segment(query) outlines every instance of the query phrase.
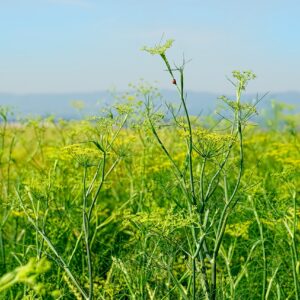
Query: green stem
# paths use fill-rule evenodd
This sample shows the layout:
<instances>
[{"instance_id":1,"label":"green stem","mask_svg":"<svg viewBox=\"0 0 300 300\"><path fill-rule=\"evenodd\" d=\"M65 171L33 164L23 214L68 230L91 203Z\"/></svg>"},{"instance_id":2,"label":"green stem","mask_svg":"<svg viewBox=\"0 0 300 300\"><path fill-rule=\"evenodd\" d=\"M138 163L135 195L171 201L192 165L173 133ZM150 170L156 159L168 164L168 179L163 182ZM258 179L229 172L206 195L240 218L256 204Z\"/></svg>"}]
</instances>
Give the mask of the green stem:
<instances>
[{"instance_id":1,"label":"green stem","mask_svg":"<svg viewBox=\"0 0 300 300\"><path fill-rule=\"evenodd\" d=\"M89 297L76 279L70 270L69 267L61 256L58 252L55 247L45 234L44 232L40 230L40 229L35 222L27 212L27 211L23 203L23 201L18 191L16 189L16 193L19 200L21 206L29 221L35 229L42 237L43 238L50 249L54 254L56 257L58 261L62 266L68 276L74 284L85 300L89 300Z\"/></svg>"},{"instance_id":2,"label":"green stem","mask_svg":"<svg viewBox=\"0 0 300 300\"><path fill-rule=\"evenodd\" d=\"M296 229L297 225L296 198L296 192L294 192L293 195L293 205L294 210L293 221L292 244L291 248L292 252L293 272L294 281L295 289L295 296L296 300L299 300L299 296L300 290L298 277L297 272L297 267L296 265L298 261L298 256L296 242Z\"/></svg>"},{"instance_id":3,"label":"green stem","mask_svg":"<svg viewBox=\"0 0 300 300\"><path fill-rule=\"evenodd\" d=\"M263 283L262 296L262 300L266 299L265 298L266 292L267 274L267 263L265 247L265 243L263 231L263 227L257 212L253 199L251 199L252 201L253 210L255 217L256 221L258 225L262 247L263 271Z\"/></svg>"},{"instance_id":4,"label":"green stem","mask_svg":"<svg viewBox=\"0 0 300 300\"><path fill-rule=\"evenodd\" d=\"M239 145L240 153L239 172L237 180L233 191L229 199L225 199L226 203L222 212L217 231L216 235L216 239L213 254L212 264L211 295L211 300L215 300L217 293L217 269L216 271L217 263L217 258L218 254L223 238L229 214L230 214L230 208L233 209L237 202L237 199L234 203L233 201L239 188L244 168L244 160L243 143L243 139L241 121L241 116L239 106L235 114L235 118L237 121L237 130L240 143ZM241 90L239 88L237 95L237 103L240 103ZM225 187L226 191L225 195L227 195L227 188L226 177L224 177L225 181ZM232 202L233 204L231 208Z\"/></svg>"},{"instance_id":5,"label":"green stem","mask_svg":"<svg viewBox=\"0 0 300 300\"><path fill-rule=\"evenodd\" d=\"M1 227L0 230L0 242L1 258L2 263L1 266L1 274L4 274L6 271L6 260L5 247L3 235L3 231Z\"/></svg>"},{"instance_id":6,"label":"green stem","mask_svg":"<svg viewBox=\"0 0 300 300\"><path fill-rule=\"evenodd\" d=\"M201 167L200 176L200 196L201 202L200 213L203 213L204 211L205 206L204 189L204 178L206 162L206 158L205 156Z\"/></svg>"},{"instance_id":7,"label":"green stem","mask_svg":"<svg viewBox=\"0 0 300 300\"><path fill-rule=\"evenodd\" d=\"M86 192L86 184L87 170L87 166L84 166L83 185L83 206L82 210L83 216L83 229L85 242L86 250L87 254L86 254L88 270L89 286L89 300L93 300L93 276L92 265L90 249L89 232L89 221L86 214L87 203Z\"/></svg>"},{"instance_id":8,"label":"green stem","mask_svg":"<svg viewBox=\"0 0 300 300\"><path fill-rule=\"evenodd\" d=\"M184 79L183 68L181 68L180 70L179 68L180 74L180 89L177 85L178 90L180 94L181 102L183 106L187 123L189 136L188 137L188 146L189 166L189 170L190 184L192 200L193 205L197 205L197 203L195 193L194 179L193 168L193 156L192 158L193 150L193 141L192 128L189 115L187 108L185 99L184 94Z\"/></svg>"}]
</instances>

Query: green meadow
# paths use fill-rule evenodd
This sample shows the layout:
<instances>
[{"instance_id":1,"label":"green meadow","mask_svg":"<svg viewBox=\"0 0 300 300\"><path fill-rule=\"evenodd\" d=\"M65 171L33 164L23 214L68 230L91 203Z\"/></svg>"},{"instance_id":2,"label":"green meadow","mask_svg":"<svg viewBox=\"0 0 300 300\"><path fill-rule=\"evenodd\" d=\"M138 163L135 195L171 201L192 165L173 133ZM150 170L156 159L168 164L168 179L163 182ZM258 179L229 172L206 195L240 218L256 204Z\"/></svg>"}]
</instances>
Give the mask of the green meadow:
<instances>
[{"instance_id":1,"label":"green meadow","mask_svg":"<svg viewBox=\"0 0 300 300\"><path fill-rule=\"evenodd\" d=\"M133 94L124 94L121 100L90 117L80 120L57 120L53 118L34 118L15 123L10 122L11 110L2 106L0 115L0 299L76 299L93 300L134 299L138 300L253 299L300 299L299 199L300 189L300 118L296 113L286 114L284 105L274 102L268 116L258 122L260 97L249 104L242 99L250 81L259 80L251 71L233 71L230 82L236 96L233 100L221 95L216 116L197 116L187 110L188 99L185 91L184 60L181 65L173 67L167 57L167 50L172 44L171 40L164 45L143 49L154 55L153 59L160 59L173 88L177 90L181 105L161 104L159 90L145 83L135 86Z\"/></svg>"}]
</instances>

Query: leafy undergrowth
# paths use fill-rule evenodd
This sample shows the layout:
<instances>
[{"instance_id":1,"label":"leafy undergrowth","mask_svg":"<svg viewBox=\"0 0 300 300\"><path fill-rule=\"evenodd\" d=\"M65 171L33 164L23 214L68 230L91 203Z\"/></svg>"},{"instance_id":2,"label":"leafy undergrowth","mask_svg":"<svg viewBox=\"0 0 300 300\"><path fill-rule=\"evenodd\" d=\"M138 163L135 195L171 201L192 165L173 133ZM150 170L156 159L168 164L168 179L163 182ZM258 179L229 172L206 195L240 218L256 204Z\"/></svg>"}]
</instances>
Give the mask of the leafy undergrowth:
<instances>
[{"instance_id":1,"label":"leafy undergrowth","mask_svg":"<svg viewBox=\"0 0 300 300\"><path fill-rule=\"evenodd\" d=\"M66 272L66 265L83 289L88 291L88 270L82 223L83 192L93 180L93 176L103 158L103 154L93 141L110 141L119 129L113 145L106 154L106 174L90 222L90 252L93 271L94 299L182 299L191 287L191 269L189 252L192 236L191 227L198 224L197 212L187 210L182 189L178 182L170 161L161 150L149 127L146 119L131 117L124 129L119 127L126 112L84 121L68 121L31 120L20 126L2 126L1 174L1 271L0 290L2 299L82 299L80 293ZM228 221L218 263L219 299L260 299L263 291L269 299L295 299L294 271L299 277L299 262L297 254L299 250L299 224L296 220L298 213L300 176L299 133L290 130L268 131L249 126L244 135L245 171L237 197L240 203ZM186 146L180 137L185 134L170 124L158 129L159 134L180 169L186 170ZM205 141L202 151L221 149L230 137L222 132L211 134L200 121L194 124L195 140ZM29 271L27 279L17 274L33 264L32 258L51 261L51 267L42 268L41 272ZM223 204L222 193L223 183L221 179L216 186L212 200L209 205L211 211ZM233 166L236 158L233 153L227 172L229 190L236 171ZM203 158L195 153L193 167L196 173L201 169ZM219 159L215 158L206 163L207 177L213 170ZM197 280L201 280L201 263L197 262ZM83 176L87 182L83 188ZM94 186L90 194L96 194ZM211 262L205 258L205 262L208 266ZM56 249L58 256L53 251L51 245ZM200 284L198 295L202 295ZM97 183L101 175L96 176ZM211 276L209 269L206 276ZM66 263L65 267L59 257ZM212 226L211 231L217 230Z\"/></svg>"}]
</instances>

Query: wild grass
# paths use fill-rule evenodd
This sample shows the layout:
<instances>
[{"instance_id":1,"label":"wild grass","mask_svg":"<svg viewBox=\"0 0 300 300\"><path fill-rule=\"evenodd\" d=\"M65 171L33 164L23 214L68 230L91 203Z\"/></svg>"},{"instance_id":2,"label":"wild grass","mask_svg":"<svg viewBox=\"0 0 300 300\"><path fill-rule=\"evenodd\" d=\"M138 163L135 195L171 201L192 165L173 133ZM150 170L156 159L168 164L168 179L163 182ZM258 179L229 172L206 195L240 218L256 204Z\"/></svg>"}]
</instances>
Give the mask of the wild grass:
<instances>
[{"instance_id":1,"label":"wild grass","mask_svg":"<svg viewBox=\"0 0 300 300\"><path fill-rule=\"evenodd\" d=\"M78 121L70 121L38 118L27 120L17 127L9 123L9 110L1 107L0 148L1 205L0 218L0 299L256 299L299 299L299 207L300 167L299 118L285 115L278 105L273 108L274 115L264 121L270 128L262 128L251 119L257 112L256 105L260 98L251 104L243 102L243 95L248 83L256 77L252 72L233 72L231 82L236 93L236 99L220 98L224 108L213 121L194 116L188 112L184 80L185 61L179 66L171 67L166 52L173 42L169 41L164 45L145 50L160 57L181 100L180 106L160 105L158 91L145 83L137 86L134 94L125 96L126 100L102 111L94 117Z\"/></svg>"}]
</instances>

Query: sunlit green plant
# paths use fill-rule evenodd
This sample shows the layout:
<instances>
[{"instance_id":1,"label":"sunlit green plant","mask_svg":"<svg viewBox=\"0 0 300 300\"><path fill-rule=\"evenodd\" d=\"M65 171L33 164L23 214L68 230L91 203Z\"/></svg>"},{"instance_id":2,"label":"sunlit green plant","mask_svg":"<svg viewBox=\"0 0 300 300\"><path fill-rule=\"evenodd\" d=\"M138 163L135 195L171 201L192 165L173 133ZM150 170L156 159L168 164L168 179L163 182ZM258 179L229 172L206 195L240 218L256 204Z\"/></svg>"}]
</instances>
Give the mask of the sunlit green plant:
<instances>
[{"instance_id":1,"label":"sunlit green plant","mask_svg":"<svg viewBox=\"0 0 300 300\"><path fill-rule=\"evenodd\" d=\"M179 94L185 118L185 123L180 122L178 117L173 114L174 122L186 132L184 136L187 148L186 157L186 165L187 177L185 169L181 170L162 140L156 127L157 122L149 97L146 96L148 117L151 129L159 144L166 156L172 163L176 177L187 200L186 204L190 212L194 210L198 213L198 225L191 226L192 236L190 242L189 259L191 263L191 277L192 283L186 290L178 284L182 297L194 299L204 296L209 299L216 299L218 294L217 268L219 253L229 216L233 213L235 207L239 200L238 195L244 170L243 132L248 120L256 112L255 106L243 103L241 97L249 81L256 77L251 71L240 72L234 70L232 82L236 90L236 100L231 100L226 97L220 97L233 113L232 119L226 120L232 125L228 133L230 137L220 148L213 148L215 142L206 140L204 135L195 144L195 126L192 125L190 116L187 108L186 95L184 88L184 69L186 62L172 70L165 51L172 45L173 41L169 39L164 45L160 45L153 48L143 48L147 53L160 55ZM232 164L232 160L236 160L237 174L228 171L228 166ZM215 194L222 200L217 207L211 204ZM208 171L210 163L215 162L217 163L212 170ZM210 140L217 140L211 132ZM202 284L198 285L199 271ZM195 165L199 166L200 173L196 171ZM198 261L201 265L200 270L196 267ZM179 73L178 83L175 77ZM238 155L233 151L238 148ZM222 190L216 190L220 185ZM209 265L205 264L208 258ZM224 180L222 185L219 181Z\"/></svg>"}]
</instances>

